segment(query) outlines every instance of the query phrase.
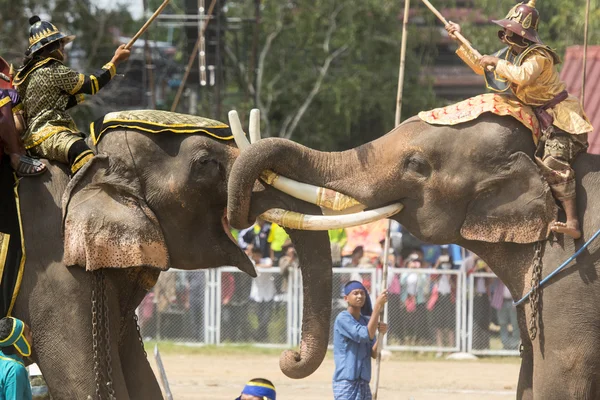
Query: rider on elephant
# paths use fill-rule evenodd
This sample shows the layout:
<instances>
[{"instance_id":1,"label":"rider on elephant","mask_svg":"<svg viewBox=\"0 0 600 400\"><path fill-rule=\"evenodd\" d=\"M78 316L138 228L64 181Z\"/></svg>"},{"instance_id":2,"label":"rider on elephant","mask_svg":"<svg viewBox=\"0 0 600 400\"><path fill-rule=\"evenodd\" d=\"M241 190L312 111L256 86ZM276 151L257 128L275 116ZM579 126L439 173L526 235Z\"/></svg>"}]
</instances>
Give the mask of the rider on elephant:
<instances>
[{"instance_id":1,"label":"rider on elephant","mask_svg":"<svg viewBox=\"0 0 600 400\"><path fill-rule=\"evenodd\" d=\"M24 103L28 128L23 136L26 148L34 155L63 163L69 165L72 174L76 173L83 165L93 157L93 153L84 140L67 110L83 101L83 94L95 94L115 76L117 64L128 59L131 52L122 45L116 51L112 60L92 75L83 75L63 65L65 59L64 46L74 40L75 36L67 36L50 23L35 16L30 19L29 47L25 53L24 65L15 76L14 83Z\"/></svg>"},{"instance_id":2,"label":"rider on elephant","mask_svg":"<svg viewBox=\"0 0 600 400\"><path fill-rule=\"evenodd\" d=\"M527 3L519 3L511 9L505 18L494 22L503 28L498 34L500 40L508 46L491 56L487 55L476 61L463 45L458 49L457 54L477 73L485 76L488 89L498 92L508 92L515 96L521 103L532 107L539 121L545 140L540 140L536 154L536 160L554 195L562 203L566 216L566 223L555 221L551 227L552 231L566 234L577 240L581 235L577 212L574 170L569 166L578 153L586 150L588 145L587 136L593 129L578 99L567 93L565 83L560 80L556 65L560 63L558 55L549 47L543 44L537 33L539 14L535 7L535 0L531 0ZM460 26L450 22L446 27L451 37L455 38L454 32L460 32Z\"/></svg>"},{"instance_id":3,"label":"rider on elephant","mask_svg":"<svg viewBox=\"0 0 600 400\"><path fill-rule=\"evenodd\" d=\"M24 127L21 113L23 107L18 94L11 85L10 66L5 60L0 57L0 153L5 152L9 156L11 166L19 176L29 176L41 174L46 171L46 166L40 161L27 156L25 148L19 134Z\"/></svg>"}]
</instances>

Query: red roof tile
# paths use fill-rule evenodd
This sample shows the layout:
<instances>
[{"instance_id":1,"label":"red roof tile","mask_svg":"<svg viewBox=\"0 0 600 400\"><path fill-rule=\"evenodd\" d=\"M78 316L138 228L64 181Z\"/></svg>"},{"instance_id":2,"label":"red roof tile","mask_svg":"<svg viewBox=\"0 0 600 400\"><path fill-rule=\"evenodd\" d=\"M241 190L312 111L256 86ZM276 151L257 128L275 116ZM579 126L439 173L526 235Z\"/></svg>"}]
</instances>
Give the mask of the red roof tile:
<instances>
[{"instance_id":1,"label":"red roof tile","mask_svg":"<svg viewBox=\"0 0 600 400\"><path fill-rule=\"evenodd\" d=\"M584 108L594 128L588 139L590 145L587 153L600 154L600 46L588 46L587 56L585 98ZM572 46L567 49L563 67L561 74L561 79L566 83L568 92L575 96L579 97L581 93L583 60L583 46Z\"/></svg>"}]
</instances>

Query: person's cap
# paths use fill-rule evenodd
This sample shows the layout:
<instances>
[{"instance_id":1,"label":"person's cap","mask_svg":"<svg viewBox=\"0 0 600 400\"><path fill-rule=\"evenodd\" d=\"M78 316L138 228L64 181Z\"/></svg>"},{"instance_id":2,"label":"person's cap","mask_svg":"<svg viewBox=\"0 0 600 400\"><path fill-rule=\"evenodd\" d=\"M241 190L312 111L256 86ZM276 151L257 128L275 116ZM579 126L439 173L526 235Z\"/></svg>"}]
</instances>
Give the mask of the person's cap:
<instances>
[{"instance_id":1,"label":"person's cap","mask_svg":"<svg viewBox=\"0 0 600 400\"><path fill-rule=\"evenodd\" d=\"M275 387L270 384L262 382L257 382L251 379L245 386L241 394L244 395L244 394L258 397L264 400L276 400L276 394ZM241 395L236 399L237 400L241 400Z\"/></svg>"}]
</instances>

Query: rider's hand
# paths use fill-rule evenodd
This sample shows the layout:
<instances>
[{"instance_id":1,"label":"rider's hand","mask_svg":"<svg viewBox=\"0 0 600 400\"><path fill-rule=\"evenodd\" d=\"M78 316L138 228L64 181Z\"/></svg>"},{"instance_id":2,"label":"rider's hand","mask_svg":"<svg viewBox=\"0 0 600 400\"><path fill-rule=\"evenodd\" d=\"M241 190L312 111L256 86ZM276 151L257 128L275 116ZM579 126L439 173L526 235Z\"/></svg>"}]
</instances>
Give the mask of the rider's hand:
<instances>
[{"instance_id":1,"label":"rider's hand","mask_svg":"<svg viewBox=\"0 0 600 400\"><path fill-rule=\"evenodd\" d=\"M499 58L493 56L485 55L484 56L483 55L479 61L479 62L482 67L487 70L491 70L495 69L499 60ZM490 67L492 68L487 68Z\"/></svg>"},{"instance_id":2,"label":"rider's hand","mask_svg":"<svg viewBox=\"0 0 600 400\"><path fill-rule=\"evenodd\" d=\"M454 34L455 32L460 33L461 31L461 29L459 25L450 21L448 21L448 23L445 27L445 28L448 32L449 36L453 39L457 39L457 38Z\"/></svg>"},{"instance_id":3,"label":"rider's hand","mask_svg":"<svg viewBox=\"0 0 600 400\"><path fill-rule=\"evenodd\" d=\"M121 62L126 61L130 56L130 50L125 48L125 45L120 45L117 50L116 50L113 58L111 62L116 65L120 63Z\"/></svg>"}]
</instances>

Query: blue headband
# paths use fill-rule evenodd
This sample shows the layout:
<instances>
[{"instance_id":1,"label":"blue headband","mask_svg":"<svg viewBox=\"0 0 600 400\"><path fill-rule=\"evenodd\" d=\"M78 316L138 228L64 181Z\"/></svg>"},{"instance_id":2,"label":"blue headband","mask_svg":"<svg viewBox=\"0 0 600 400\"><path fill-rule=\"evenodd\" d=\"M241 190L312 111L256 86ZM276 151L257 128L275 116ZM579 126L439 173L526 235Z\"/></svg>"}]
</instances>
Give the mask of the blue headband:
<instances>
[{"instance_id":1,"label":"blue headband","mask_svg":"<svg viewBox=\"0 0 600 400\"><path fill-rule=\"evenodd\" d=\"M276 396L275 387L269 384L259 382L249 381L245 386L241 394L246 394L259 397L264 400L276 400ZM240 400L241 396L236 399L236 400Z\"/></svg>"},{"instance_id":2,"label":"blue headband","mask_svg":"<svg viewBox=\"0 0 600 400\"><path fill-rule=\"evenodd\" d=\"M0 340L0 348L8 347L14 345L15 347L22 356L27 357L31 355L31 349L30 345L26 339L24 335L24 331L25 327L24 323L20 320L13 317L6 317L13 320L13 326L12 330L10 334L6 339Z\"/></svg>"},{"instance_id":3,"label":"blue headband","mask_svg":"<svg viewBox=\"0 0 600 400\"><path fill-rule=\"evenodd\" d=\"M365 302L361 310L361 314L367 316L371 316L373 310L372 309L371 299L370 298L369 293L363 284L357 281L349 281L344 287L344 293L347 297L353 290L359 289L364 291L366 296Z\"/></svg>"}]
</instances>

